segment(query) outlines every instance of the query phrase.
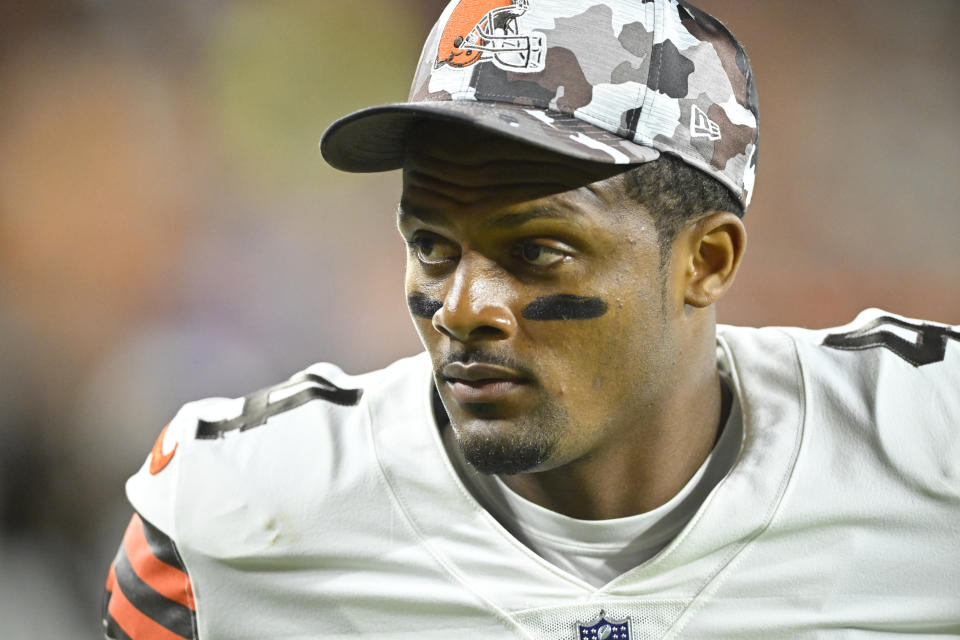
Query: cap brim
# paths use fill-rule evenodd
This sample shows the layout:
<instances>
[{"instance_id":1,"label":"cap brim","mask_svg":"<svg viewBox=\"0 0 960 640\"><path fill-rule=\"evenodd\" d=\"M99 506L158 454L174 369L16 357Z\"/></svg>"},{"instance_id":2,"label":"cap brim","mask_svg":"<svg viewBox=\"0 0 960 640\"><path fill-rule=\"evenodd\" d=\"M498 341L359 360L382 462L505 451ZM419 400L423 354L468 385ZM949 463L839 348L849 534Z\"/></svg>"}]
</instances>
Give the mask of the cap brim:
<instances>
[{"instance_id":1,"label":"cap brim","mask_svg":"<svg viewBox=\"0 0 960 640\"><path fill-rule=\"evenodd\" d=\"M322 155L331 166L349 172L380 172L403 167L406 139L413 122L424 120L458 122L578 159L609 164L640 164L658 159L660 151L633 142L569 115L504 103L464 101L439 101L435 102L401 103L368 108L344 117L333 123L323 135L320 145Z\"/></svg>"}]
</instances>

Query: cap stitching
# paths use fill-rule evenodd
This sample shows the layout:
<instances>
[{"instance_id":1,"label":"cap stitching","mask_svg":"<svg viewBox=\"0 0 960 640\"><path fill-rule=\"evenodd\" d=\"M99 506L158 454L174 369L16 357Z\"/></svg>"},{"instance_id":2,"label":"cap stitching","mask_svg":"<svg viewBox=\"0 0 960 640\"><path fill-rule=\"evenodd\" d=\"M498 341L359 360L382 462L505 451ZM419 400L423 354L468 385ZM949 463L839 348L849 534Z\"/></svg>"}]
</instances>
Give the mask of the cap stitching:
<instances>
[{"instance_id":1,"label":"cap stitching","mask_svg":"<svg viewBox=\"0 0 960 640\"><path fill-rule=\"evenodd\" d=\"M641 111L638 119L637 130L632 132L631 141L638 144L642 144L638 140L642 121L644 131L648 130L648 123L652 109L655 96L650 96L650 101L646 100L651 93L651 78L649 74L645 85L646 91L640 104ZM664 15L658 3L653 3L652 9L653 13L653 36L650 51L651 57L659 35L663 35ZM654 93L660 93L659 86L664 56L661 50L655 74L655 79L658 88ZM654 140L652 136L647 135L651 147Z\"/></svg>"}]
</instances>

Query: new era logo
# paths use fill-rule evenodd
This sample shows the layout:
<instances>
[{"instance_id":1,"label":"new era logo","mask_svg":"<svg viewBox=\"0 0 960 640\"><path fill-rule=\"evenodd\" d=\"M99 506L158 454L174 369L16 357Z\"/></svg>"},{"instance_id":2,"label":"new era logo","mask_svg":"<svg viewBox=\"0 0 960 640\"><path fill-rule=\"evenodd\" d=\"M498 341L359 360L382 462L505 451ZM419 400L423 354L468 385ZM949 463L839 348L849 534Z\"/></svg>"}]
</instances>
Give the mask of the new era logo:
<instances>
[{"instance_id":1,"label":"new era logo","mask_svg":"<svg viewBox=\"0 0 960 640\"><path fill-rule=\"evenodd\" d=\"M703 110L695 104L692 107L690 121L690 132L691 138L707 138L712 141L718 141L722 138L719 125L712 121Z\"/></svg>"}]
</instances>

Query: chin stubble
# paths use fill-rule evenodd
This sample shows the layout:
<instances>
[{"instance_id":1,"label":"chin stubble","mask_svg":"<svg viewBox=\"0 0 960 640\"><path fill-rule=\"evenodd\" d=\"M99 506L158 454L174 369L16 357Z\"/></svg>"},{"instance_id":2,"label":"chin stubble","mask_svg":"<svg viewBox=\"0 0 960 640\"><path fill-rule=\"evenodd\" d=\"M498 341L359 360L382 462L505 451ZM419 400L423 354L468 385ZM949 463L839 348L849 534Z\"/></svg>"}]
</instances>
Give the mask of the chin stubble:
<instances>
[{"instance_id":1,"label":"chin stubble","mask_svg":"<svg viewBox=\"0 0 960 640\"><path fill-rule=\"evenodd\" d=\"M542 407L535 415L517 422L511 426L508 432L503 432L481 426L477 428L459 428L456 424L452 425L465 460L478 472L490 475L515 475L532 471L550 459L555 451L559 442L569 426L568 416L560 409ZM471 406L471 412L483 421L483 407Z\"/></svg>"}]
</instances>

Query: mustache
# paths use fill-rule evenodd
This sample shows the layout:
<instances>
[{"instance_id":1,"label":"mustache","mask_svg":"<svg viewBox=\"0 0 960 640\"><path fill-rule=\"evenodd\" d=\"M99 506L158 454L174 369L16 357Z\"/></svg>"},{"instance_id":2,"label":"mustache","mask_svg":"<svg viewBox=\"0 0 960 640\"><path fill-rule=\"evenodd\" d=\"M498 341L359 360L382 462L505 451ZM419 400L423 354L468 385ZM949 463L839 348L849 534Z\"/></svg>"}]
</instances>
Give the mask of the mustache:
<instances>
[{"instance_id":1,"label":"mustache","mask_svg":"<svg viewBox=\"0 0 960 640\"><path fill-rule=\"evenodd\" d=\"M514 370L526 378L534 378L535 374L531 369L516 359L494 353L473 349L456 352L451 352L445 355L435 367L435 372L439 373L446 366L453 363L472 364L488 364L506 367Z\"/></svg>"}]
</instances>

